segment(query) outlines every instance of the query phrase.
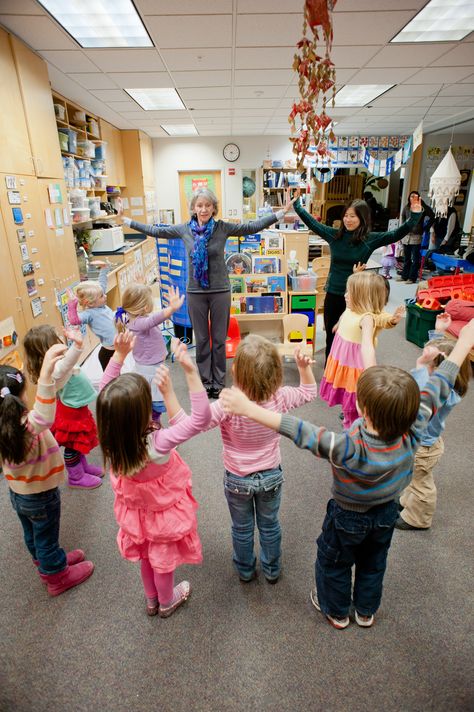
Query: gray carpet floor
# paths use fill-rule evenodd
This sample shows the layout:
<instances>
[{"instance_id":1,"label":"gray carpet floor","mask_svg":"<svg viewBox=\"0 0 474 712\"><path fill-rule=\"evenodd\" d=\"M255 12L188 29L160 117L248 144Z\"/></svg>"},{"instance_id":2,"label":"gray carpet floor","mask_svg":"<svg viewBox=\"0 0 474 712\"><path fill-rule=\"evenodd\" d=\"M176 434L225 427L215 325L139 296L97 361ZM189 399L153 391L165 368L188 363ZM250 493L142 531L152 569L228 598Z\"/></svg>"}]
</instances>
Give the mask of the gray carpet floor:
<instances>
[{"instance_id":1,"label":"gray carpet floor","mask_svg":"<svg viewBox=\"0 0 474 712\"><path fill-rule=\"evenodd\" d=\"M432 529L424 532L395 532L388 563L383 600L372 629L360 629L354 622L345 630L336 632L308 601L314 575L315 545L330 494L330 467L282 438L282 459L286 478L281 510L283 534L284 568L280 583L271 586L260 576L250 584L241 584L232 566L229 516L223 494L220 432L201 435L179 447L181 454L192 467L204 557L203 566L179 568L176 579L190 578L194 591L188 603L167 620L146 617L138 565L121 560L117 550L112 490L107 478L101 488L87 493L63 487L61 537L64 548L82 547L97 568L88 582L56 598L48 598L22 542L20 525L10 505L5 481L0 498L0 557L2 613L0 624L0 711L5 712L65 712L157 710L164 712L228 712L253 710L291 712L308 710L410 712L474 709L472 611L472 535L473 417L474 387L447 421L446 452L437 470L439 503ZM395 329L380 335L379 362L412 368L420 349L405 341L403 322ZM300 416L339 431L338 411L318 401L297 411ZM177 392L186 408L189 403L179 366L171 365ZM293 364L285 365L286 383L296 384L297 372ZM318 381L322 373L322 353L318 353L315 369Z\"/></svg>"}]
</instances>

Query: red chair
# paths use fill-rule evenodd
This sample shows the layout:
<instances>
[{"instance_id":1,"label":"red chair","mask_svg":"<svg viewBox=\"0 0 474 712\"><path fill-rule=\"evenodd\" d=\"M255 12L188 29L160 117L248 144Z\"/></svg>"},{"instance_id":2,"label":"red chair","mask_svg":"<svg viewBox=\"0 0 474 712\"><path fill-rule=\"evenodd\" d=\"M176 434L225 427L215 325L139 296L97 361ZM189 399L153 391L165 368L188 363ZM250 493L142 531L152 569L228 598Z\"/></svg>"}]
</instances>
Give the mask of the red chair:
<instances>
[{"instance_id":1,"label":"red chair","mask_svg":"<svg viewBox=\"0 0 474 712\"><path fill-rule=\"evenodd\" d=\"M241 340L241 336L240 331L239 324L237 320L234 316L230 316L229 326L225 345L226 353L226 358L233 358L235 355L238 346Z\"/></svg>"}]
</instances>

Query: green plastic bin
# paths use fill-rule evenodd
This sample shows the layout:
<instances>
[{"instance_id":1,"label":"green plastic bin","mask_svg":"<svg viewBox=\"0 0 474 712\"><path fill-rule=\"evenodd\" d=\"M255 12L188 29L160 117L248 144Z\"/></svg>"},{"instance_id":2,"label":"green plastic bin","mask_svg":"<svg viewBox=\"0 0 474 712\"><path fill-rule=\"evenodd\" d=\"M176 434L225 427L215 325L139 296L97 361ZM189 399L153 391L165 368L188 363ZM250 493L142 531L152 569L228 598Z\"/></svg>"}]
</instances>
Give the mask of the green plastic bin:
<instances>
[{"instance_id":1,"label":"green plastic bin","mask_svg":"<svg viewBox=\"0 0 474 712\"><path fill-rule=\"evenodd\" d=\"M434 329L437 315L443 312L443 309L437 310L432 310L426 309L417 305L414 299L406 300L406 312L405 335L407 340L422 348L429 339L428 332Z\"/></svg>"},{"instance_id":2,"label":"green plastic bin","mask_svg":"<svg viewBox=\"0 0 474 712\"><path fill-rule=\"evenodd\" d=\"M291 307L292 311L302 309L314 309L316 305L316 295L299 295L291 294Z\"/></svg>"}]
</instances>

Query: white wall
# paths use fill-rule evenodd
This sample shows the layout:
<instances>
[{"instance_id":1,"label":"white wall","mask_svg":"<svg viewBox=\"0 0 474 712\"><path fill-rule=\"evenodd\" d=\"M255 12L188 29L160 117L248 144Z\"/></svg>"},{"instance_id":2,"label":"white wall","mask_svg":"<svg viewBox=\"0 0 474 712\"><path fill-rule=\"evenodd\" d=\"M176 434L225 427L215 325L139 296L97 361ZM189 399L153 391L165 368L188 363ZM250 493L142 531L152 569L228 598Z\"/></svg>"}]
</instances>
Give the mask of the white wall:
<instances>
[{"instance_id":1,"label":"white wall","mask_svg":"<svg viewBox=\"0 0 474 712\"><path fill-rule=\"evenodd\" d=\"M253 136L235 137L223 137L201 137L181 139L159 138L153 140L153 146L157 202L158 209L174 209L176 222L181 222L178 171L191 170L199 171L220 170L222 177L222 215L224 219L231 217L242 220L242 181L241 170L261 168L263 159L286 160L294 157L291 150L291 144L286 136L257 137ZM222 151L225 145L230 142L238 145L240 149L240 158L232 163L225 160ZM228 175L228 168L235 168L235 175Z\"/></svg>"}]
</instances>

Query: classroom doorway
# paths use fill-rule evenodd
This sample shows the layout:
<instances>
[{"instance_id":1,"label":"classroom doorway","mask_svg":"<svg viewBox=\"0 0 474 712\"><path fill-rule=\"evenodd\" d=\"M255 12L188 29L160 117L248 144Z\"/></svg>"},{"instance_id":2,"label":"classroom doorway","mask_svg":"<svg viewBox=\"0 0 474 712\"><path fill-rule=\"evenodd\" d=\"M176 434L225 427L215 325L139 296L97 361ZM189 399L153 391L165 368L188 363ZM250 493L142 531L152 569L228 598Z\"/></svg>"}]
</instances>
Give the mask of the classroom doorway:
<instances>
[{"instance_id":1,"label":"classroom doorway","mask_svg":"<svg viewBox=\"0 0 474 712\"><path fill-rule=\"evenodd\" d=\"M179 171L180 209L181 207L181 222L186 222L190 220L189 207L189 202L194 191L200 188L205 188L210 190L216 195L219 205L219 213L215 218L221 218L222 206L221 171Z\"/></svg>"}]
</instances>

